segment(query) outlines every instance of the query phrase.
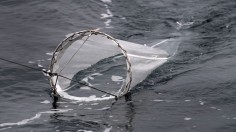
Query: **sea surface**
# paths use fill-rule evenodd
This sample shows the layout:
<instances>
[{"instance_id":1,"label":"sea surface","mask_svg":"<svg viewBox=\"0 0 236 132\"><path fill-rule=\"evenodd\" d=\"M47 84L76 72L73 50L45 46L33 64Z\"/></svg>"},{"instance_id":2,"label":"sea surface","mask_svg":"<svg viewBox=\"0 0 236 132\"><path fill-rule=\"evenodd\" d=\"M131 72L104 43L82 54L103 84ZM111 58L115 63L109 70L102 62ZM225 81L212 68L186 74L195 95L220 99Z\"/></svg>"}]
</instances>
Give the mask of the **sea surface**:
<instances>
[{"instance_id":1,"label":"sea surface","mask_svg":"<svg viewBox=\"0 0 236 132\"><path fill-rule=\"evenodd\" d=\"M141 83L132 89L132 102L126 102L122 97L113 105L114 100L91 102L87 102L60 101L56 110L52 105L52 99L48 77L44 76L41 72L0 60L0 131L5 132L158 132L236 132L236 0L230 0L33 0L0 0L0 57L36 68L48 69L50 59L55 48L69 33L89 29L98 29L118 39L144 44L152 43L157 40L173 38L181 39L178 51L174 57L166 63L156 69Z\"/></svg>"}]
</instances>

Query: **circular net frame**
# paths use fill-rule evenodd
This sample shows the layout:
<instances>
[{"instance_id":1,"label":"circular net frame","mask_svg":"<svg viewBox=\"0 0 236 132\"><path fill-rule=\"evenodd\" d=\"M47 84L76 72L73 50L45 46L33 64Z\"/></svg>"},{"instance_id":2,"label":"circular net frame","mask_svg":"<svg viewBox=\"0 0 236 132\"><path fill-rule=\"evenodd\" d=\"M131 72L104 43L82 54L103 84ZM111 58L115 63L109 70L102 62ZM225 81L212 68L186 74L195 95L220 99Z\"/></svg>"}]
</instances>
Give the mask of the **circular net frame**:
<instances>
[{"instance_id":1,"label":"circular net frame","mask_svg":"<svg viewBox=\"0 0 236 132\"><path fill-rule=\"evenodd\" d=\"M86 45L90 38L95 38L98 36L102 36L102 41L105 43L107 42L103 41L103 40L107 39L107 40L112 42L113 43L108 43L114 46L110 48L117 48L122 55L125 59L126 63L126 73L125 84L122 85L116 93L112 93L119 97L127 93L130 89L130 87L132 80L131 63L126 50L120 45L118 41L109 35L102 32L91 30L86 30L84 31L76 32L72 34L67 37L58 45L53 54L49 68L50 72L55 73L59 75L61 75L61 74L67 78L71 79L71 80L66 80L71 83L74 79L71 75L64 73L63 72L72 61L76 62L74 57L81 52L81 48ZM53 93L57 94L63 98L63 97L59 91L62 89L58 82L60 78L61 77L55 76L51 76L50 79L50 83ZM65 61L61 62L59 61L63 59L65 53L71 47L75 49L74 51L76 52L72 53L71 52L70 58L64 59ZM77 42L75 41L80 41L80 46L78 47L73 47L73 43ZM98 44L100 43L101 40L96 40L95 43ZM67 89L62 90L67 92ZM92 53L86 53L89 54L94 54ZM104 49L104 53L105 51L107 49ZM79 62L77 63L83 63L81 62L77 61ZM96 41L99 42L99 43L96 43ZM109 49L109 45L108 46Z\"/></svg>"}]
</instances>

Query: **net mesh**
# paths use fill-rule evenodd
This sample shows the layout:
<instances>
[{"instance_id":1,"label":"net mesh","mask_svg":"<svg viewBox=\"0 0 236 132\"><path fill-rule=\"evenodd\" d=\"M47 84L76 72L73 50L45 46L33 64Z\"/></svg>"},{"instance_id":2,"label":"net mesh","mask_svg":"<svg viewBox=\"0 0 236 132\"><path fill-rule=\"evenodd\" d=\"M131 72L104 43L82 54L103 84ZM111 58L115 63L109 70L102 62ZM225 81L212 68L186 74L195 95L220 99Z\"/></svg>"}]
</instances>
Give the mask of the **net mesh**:
<instances>
[{"instance_id":1,"label":"net mesh","mask_svg":"<svg viewBox=\"0 0 236 132\"><path fill-rule=\"evenodd\" d=\"M59 76L51 76L50 79L51 85L54 91L63 98L80 101L89 101L104 100L113 98L115 97L92 89L88 86L96 87L96 88L113 94L117 96L121 96L125 94L136 85L141 82L155 69L167 61L167 59L172 55L163 49L163 44L156 44L151 47L116 39L104 33L96 31L85 31L77 32L70 35L60 43L53 54L50 66L50 72L56 73L72 80L69 80ZM175 47L173 51L177 49L175 44ZM75 83L80 82L82 83Z\"/></svg>"}]
</instances>

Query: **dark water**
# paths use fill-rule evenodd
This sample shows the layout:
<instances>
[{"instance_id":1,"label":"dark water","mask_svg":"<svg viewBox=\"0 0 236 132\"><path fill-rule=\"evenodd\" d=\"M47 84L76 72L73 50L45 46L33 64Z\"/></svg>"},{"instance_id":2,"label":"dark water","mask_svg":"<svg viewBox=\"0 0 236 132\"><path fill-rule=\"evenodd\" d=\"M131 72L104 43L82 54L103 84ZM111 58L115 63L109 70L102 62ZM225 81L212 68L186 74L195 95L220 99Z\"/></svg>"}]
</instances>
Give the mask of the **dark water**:
<instances>
[{"instance_id":1,"label":"dark water","mask_svg":"<svg viewBox=\"0 0 236 132\"><path fill-rule=\"evenodd\" d=\"M59 131L63 132L102 131L133 131L137 132L150 131L181 132L185 131L194 132L236 132L236 126L236 32L236 0L230 0L150 0L86 0L57 0L39 0L35 1L27 0L0 0L0 41L1 45L0 56L12 60L34 67L42 67L47 69L49 62L50 54L64 37L67 33L88 29L94 29L98 28L116 38L139 43L150 43L158 39L177 38L182 39L178 52L174 58L157 69L142 83L133 89L133 103L126 103L123 98L111 107L112 101L107 101L88 103L61 102L56 110L52 108L49 81L42 73L15 65L0 61L0 131L35 132Z\"/></svg>"}]
</instances>

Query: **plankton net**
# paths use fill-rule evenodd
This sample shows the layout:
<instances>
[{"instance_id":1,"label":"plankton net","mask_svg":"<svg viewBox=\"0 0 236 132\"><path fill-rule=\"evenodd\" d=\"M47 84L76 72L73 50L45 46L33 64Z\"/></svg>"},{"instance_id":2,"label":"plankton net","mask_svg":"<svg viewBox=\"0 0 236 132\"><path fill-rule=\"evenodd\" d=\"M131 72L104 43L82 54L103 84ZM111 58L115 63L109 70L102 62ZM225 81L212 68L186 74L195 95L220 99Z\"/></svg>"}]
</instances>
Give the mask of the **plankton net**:
<instances>
[{"instance_id":1,"label":"plankton net","mask_svg":"<svg viewBox=\"0 0 236 132\"><path fill-rule=\"evenodd\" d=\"M153 70L167 61L171 54L167 50L156 44L151 47L116 39L102 32L90 30L85 31L82 31L71 34L60 43L54 52L52 57L49 69L51 73L55 73L56 75L50 77L50 83L53 91L61 97L67 99L79 101L90 101L105 100L117 97L123 96L139 83L143 81ZM174 46L170 46L172 54L177 50L178 45L174 44Z\"/></svg>"}]
</instances>

